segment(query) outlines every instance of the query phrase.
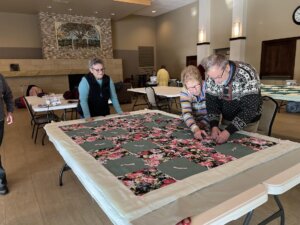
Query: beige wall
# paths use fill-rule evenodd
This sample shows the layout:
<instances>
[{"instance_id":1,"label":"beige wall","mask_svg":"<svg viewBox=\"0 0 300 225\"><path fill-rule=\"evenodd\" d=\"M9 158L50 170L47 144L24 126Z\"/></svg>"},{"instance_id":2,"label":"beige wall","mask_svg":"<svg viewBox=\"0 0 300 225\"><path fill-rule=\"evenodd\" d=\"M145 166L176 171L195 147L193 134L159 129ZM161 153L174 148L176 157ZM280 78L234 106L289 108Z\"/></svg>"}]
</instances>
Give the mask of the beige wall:
<instances>
[{"instance_id":1,"label":"beige wall","mask_svg":"<svg viewBox=\"0 0 300 225\"><path fill-rule=\"evenodd\" d=\"M159 66L163 64L167 66L167 69L170 73L171 78L180 78L181 70L185 67L186 63L186 56L196 55L197 46L197 40L198 14L192 15L193 10L197 10L198 6L198 3L194 3L158 17L157 20L156 40L157 42L157 65Z\"/></svg>"},{"instance_id":2,"label":"beige wall","mask_svg":"<svg viewBox=\"0 0 300 225\"><path fill-rule=\"evenodd\" d=\"M134 16L130 16L125 19L113 22L112 23L113 45L113 49L124 50L137 50L139 46L156 46L155 27L155 21L152 17Z\"/></svg>"},{"instance_id":3,"label":"beige wall","mask_svg":"<svg viewBox=\"0 0 300 225\"><path fill-rule=\"evenodd\" d=\"M211 33L210 44L212 53L215 49L224 48L229 48L230 44L229 40L231 36L232 13L232 1L224 0L214 0L216 1L211 1Z\"/></svg>"},{"instance_id":4,"label":"beige wall","mask_svg":"<svg viewBox=\"0 0 300 225\"><path fill-rule=\"evenodd\" d=\"M113 45L114 53L114 58L118 58L122 59L123 63L123 67L124 79L129 78L133 75L148 73L151 73L153 68L139 68L138 61L138 46L150 46L154 47L154 62L157 60L155 55L156 49L155 22L155 19L151 17L137 16L130 16L121 20L112 22ZM154 64L154 69L156 66Z\"/></svg>"},{"instance_id":5,"label":"beige wall","mask_svg":"<svg viewBox=\"0 0 300 225\"><path fill-rule=\"evenodd\" d=\"M6 77L6 80L12 91L14 98L19 97L26 94L27 87L32 84L36 85L42 88L45 93L64 93L69 87L68 81L68 77L67 75L55 76L48 75L50 76L31 77Z\"/></svg>"},{"instance_id":6,"label":"beige wall","mask_svg":"<svg viewBox=\"0 0 300 225\"><path fill-rule=\"evenodd\" d=\"M17 48L15 47L30 48L41 48L41 38L38 17L38 15L21 14L5 13L0 13L0 47L10 47Z\"/></svg>"},{"instance_id":7,"label":"beige wall","mask_svg":"<svg viewBox=\"0 0 300 225\"><path fill-rule=\"evenodd\" d=\"M276 39L300 36L300 26L293 23L292 18L292 14L295 9L299 4L299 0L290 0L286 1L278 0L248 0L247 14L248 16L247 25L247 29L246 36L247 34L246 49L246 61L250 63L260 72L261 45L262 41ZM299 66L300 62L299 51L300 47L298 41L297 48L297 55L295 63L295 76L298 77L298 82L300 82L299 78L300 76Z\"/></svg>"},{"instance_id":8,"label":"beige wall","mask_svg":"<svg viewBox=\"0 0 300 225\"><path fill-rule=\"evenodd\" d=\"M194 3L161 16L155 19L146 17L132 16L122 20L112 23L113 49L120 50L137 51L137 46L154 46L156 49L156 65L166 64L171 73L171 77L179 77L180 72L185 65L185 57L189 55L196 55L196 50L198 23L198 16L191 16L191 11L193 7L198 8L198 2ZM294 10L299 4L299 0L291 0L287 1L277 0L248 0L247 6L246 55L246 61L252 64L258 71L260 70L261 42L265 40L300 36L299 30L300 26L293 23L292 18L292 14ZM10 47L41 48L40 33L37 15L14 14L8 13L0 13L0 47ZM229 40L231 29L231 7L232 1L225 0L211 1L212 6L211 37L211 49L229 47ZM300 84L300 45L298 40L295 67L295 77ZM231 3L226 6L226 2Z\"/></svg>"}]
</instances>

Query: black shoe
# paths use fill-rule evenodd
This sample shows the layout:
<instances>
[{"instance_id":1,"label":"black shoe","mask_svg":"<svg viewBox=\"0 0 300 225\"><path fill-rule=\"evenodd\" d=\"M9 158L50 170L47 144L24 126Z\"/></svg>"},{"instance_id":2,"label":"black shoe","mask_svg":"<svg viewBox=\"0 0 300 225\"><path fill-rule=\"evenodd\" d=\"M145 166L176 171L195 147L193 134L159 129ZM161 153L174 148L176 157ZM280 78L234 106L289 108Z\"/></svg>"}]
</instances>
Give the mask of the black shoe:
<instances>
[{"instance_id":1,"label":"black shoe","mask_svg":"<svg viewBox=\"0 0 300 225\"><path fill-rule=\"evenodd\" d=\"M0 190L0 195L4 195L8 193L9 191L7 186L5 185L1 187Z\"/></svg>"}]
</instances>

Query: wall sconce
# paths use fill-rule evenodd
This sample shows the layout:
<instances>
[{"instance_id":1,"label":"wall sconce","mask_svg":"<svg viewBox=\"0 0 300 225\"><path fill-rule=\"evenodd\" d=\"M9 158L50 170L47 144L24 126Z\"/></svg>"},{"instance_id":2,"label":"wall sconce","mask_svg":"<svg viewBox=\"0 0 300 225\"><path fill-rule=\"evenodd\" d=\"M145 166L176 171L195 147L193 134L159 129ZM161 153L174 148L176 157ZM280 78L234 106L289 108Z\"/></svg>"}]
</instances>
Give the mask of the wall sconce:
<instances>
[{"instance_id":1,"label":"wall sconce","mask_svg":"<svg viewBox=\"0 0 300 225\"><path fill-rule=\"evenodd\" d=\"M201 29L199 32L199 38L198 36L199 43L201 43L205 42L205 34L204 29Z\"/></svg>"},{"instance_id":2,"label":"wall sconce","mask_svg":"<svg viewBox=\"0 0 300 225\"><path fill-rule=\"evenodd\" d=\"M232 32L233 37L237 37L241 36L241 25L239 21L237 23L236 21L233 25L233 34Z\"/></svg>"}]
</instances>

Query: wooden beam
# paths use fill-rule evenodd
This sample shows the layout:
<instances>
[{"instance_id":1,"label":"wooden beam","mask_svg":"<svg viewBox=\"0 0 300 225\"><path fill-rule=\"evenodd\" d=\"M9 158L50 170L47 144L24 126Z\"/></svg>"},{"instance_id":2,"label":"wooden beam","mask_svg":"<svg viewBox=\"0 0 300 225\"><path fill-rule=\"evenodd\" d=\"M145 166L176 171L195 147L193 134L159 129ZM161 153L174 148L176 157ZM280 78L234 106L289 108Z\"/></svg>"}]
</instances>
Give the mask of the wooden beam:
<instances>
[{"instance_id":1,"label":"wooden beam","mask_svg":"<svg viewBox=\"0 0 300 225\"><path fill-rule=\"evenodd\" d=\"M113 0L116 2L121 2L135 4L139 4L149 6L151 5L151 0Z\"/></svg>"}]
</instances>

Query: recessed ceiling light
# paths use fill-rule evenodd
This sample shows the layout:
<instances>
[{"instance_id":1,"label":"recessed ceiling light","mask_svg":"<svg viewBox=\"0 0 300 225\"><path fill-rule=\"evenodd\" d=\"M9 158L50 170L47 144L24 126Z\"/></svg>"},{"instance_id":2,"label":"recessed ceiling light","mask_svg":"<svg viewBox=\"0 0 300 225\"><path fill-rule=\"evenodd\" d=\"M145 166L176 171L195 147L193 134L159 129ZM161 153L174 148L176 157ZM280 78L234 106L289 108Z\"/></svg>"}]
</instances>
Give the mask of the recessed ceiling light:
<instances>
[{"instance_id":1,"label":"recessed ceiling light","mask_svg":"<svg viewBox=\"0 0 300 225\"><path fill-rule=\"evenodd\" d=\"M152 13L156 13L156 10L152 10Z\"/></svg>"},{"instance_id":2,"label":"recessed ceiling light","mask_svg":"<svg viewBox=\"0 0 300 225\"><path fill-rule=\"evenodd\" d=\"M48 5L47 8L50 9L53 7L50 5Z\"/></svg>"},{"instance_id":3,"label":"recessed ceiling light","mask_svg":"<svg viewBox=\"0 0 300 225\"><path fill-rule=\"evenodd\" d=\"M69 7L68 11L72 11L74 9L70 8Z\"/></svg>"},{"instance_id":4,"label":"recessed ceiling light","mask_svg":"<svg viewBox=\"0 0 300 225\"><path fill-rule=\"evenodd\" d=\"M98 14L98 11L93 12L96 14Z\"/></svg>"},{"instance_id":5,"label":"recessed ceiling light","mask_svg":"<svg viewBox=\"0 0 300 225\"><path fill-rule=\"evenodd\" d=\"M115 13L111 13L111 16L115 16Z\"/></svg>"}]
</instances>

